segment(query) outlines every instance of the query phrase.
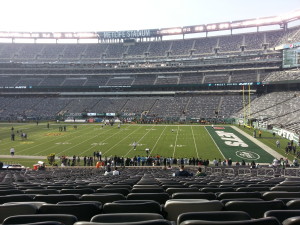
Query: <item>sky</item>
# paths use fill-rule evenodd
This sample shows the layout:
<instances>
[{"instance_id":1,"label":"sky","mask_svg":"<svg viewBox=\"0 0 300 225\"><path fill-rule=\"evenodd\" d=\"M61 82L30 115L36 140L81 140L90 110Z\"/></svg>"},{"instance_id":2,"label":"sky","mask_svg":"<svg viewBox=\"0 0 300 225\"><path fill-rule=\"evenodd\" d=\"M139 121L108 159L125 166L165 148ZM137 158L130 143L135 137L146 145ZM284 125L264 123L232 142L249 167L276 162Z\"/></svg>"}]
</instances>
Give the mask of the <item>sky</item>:
<instances>
[{"instance_id":1,"label":"sky","mask_svg":"<svg viewBox=\"0 0 300 225\"><path fill-rule=\"evenodd\" d=\"M17 31L40 32L82 32L131 30L164 28L206 24L219 22L223 22L279 15L298 9L300 9L300 0L198 0L0 0L0 31Z\"/></svg>"}]
</instances>

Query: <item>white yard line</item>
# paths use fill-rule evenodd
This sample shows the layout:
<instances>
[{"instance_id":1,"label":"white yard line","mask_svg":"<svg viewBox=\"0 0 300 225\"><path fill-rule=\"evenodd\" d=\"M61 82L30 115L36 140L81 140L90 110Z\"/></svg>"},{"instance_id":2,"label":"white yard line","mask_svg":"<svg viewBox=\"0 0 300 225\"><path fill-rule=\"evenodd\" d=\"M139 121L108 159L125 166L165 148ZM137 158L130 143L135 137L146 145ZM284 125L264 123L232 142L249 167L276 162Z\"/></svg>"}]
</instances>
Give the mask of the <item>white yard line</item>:
<instances>
[{"instance_id":1,"label":"white yard line","mask_svg":"<svg viewBox=\"0 0 300 225\"><path fill-rule=\"evenodd\" d=\"M214 139L213 139L211 135L207 129L205 125L205 129L214 143L223 157L223 159L226 159L219 147L216 143Z\"/></svg>"},{"instance_id":2,"label":"white yard line","mask_svg":"<svg viewBox=\"0 0 300 225\"><path fill-rule=\"evenodd\" d=\"M179 125L177 128L176 138L175 141L173 155L173 159L175 157L175 153L177 144L178 137Z\"/></svg>"},{"instance_id":3,"label":"white yard line","mask_svg":"<svg viewBox=\"0 0 300 225\"><path fill-rule=\"evenodd\" d=\"M191 128L192 134L194 142L195 150L196 150L197 158L199 158L198 150L197 147L195 138L194 133L192 127Z\"/></svg>"},{"instance_id":4,"label":"white yard line","mask_svg":"<svg viewBox=\"0 0 300 225\"><path fill-rule=\"evenodd\" d=\"M139 143L152 129L155 125L154 125L149 129L148 130L140 139L139 139L137 143ZM130 149L126 154L124 157L125 157L135 148L130 148Z\"/></svg>"},{"instance_id":5,"label":"white yard line","mask_svg":"<svg viewBox=\"0 0 300 225\"><path fill-rule=\"evenodd\" d=\"M165 127L157 140L149 154L151 155L152 151L154 150L162 135L167 127L165 125Z\"/></svg>"}]
</instances>

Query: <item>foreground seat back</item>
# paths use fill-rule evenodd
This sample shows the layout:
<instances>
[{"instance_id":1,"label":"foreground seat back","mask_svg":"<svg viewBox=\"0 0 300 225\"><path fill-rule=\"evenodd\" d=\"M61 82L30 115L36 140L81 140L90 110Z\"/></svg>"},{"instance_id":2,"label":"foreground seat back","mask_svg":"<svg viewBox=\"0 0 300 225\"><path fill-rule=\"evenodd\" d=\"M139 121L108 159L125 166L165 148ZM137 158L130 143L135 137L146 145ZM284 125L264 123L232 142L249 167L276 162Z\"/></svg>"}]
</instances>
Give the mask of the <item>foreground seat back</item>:
<instances>
[{"instance_id":1,"label":"foreground seat back","mask_svg":"<svg viewBox=\"0 0 300 225\"><path fill-rule=\"evenodd\" d=\"M183 213L190 212L194 212L213 211L219 211L223 210L224 205L220 202L216 200L210 200L212 201L201 199L193 199L195 200L189 199L171 199L173 200L168 200L164 206L164 210L167 214L166 218L171 221L177 221L178 216Z\"/></svg>"},{"instance_id":2,"label":"foreground seat back","mask_svg":"<svg viewBox=\"0 0 300 225\"><path fill-rule=\"evenodd\" d=\"M60 205L48 204L42 205L39 210L39 214L69 214L73 215L77 217L78 221L90 221L90 220L93 216L101 213L101 210L98 205L94 204L87 203L83 203L81 204L58 204Z\"/></svg>"},{"instance_id":3,"label":"foreground seat back","mask_svg":"<svg viewBox=\"0 0 300 225\"><path fill-rule=\"evenodd\" d=\"M16 224L24 224L40 222L53 221L60 222L66 225L72 225L79 220L73 215L63 214L35 214L33 215L21 215L11 216L5 219L3 223L3 225Z\"/></svg>"},{"instance_id":4,"label":"foreground seat back","mask_svg":"<svg viewBox=\"0 0 300 225\"><path fill-rule=\"evenodd\" d=\"M248 213L252 218L261 218L263 217L265 212L271 210L277 210L284 209L285 207L284 203L282 201L278 200L275 200L271 201L230 201L225 204L225 210L230 211L244 211Z\"/></svg>"},{"instance_id":5,"label":"foreground seat back","mask_svg":"<svg viewBox=\"0 0 300 225\"><path fill-rule=\"evenodd\" d=\"M3 223L4 219L5 219L10 216L18 215L35 214L36 214L38 210L37 207L31 204L22 204L18 205L16 204L13 204L9 205L0 205L0 223Z\"/></svg>"},{"instance_id":6,"label":"foreground seat back","mask_svg":"<svg viewBox=\"0 0 300 225\"><path fill-rule=\"evenodd\" d=\"M181 214L178 216L177 223L178 224L182 223L183 221L190 220L198 220L217 221L234 221L247 220L251 220L251 218L249 214L245 212L241 211L212 211L208 212L190 212Z\"/></svg>"},{"instance_id":7,"label":"foreground seat back","mask_svg":"<svg viewBox=\"0 0 300 225\"><path fill-rule=\"evenodd\" d=\"M91 220L91 222L111 223L121 222L125 223L130 222L134 222L143 221L160 219L164 219L162 215L161 214L151 213L115 213L111 214L101 214L94 216Z\"/></svg>"}]
</instances>

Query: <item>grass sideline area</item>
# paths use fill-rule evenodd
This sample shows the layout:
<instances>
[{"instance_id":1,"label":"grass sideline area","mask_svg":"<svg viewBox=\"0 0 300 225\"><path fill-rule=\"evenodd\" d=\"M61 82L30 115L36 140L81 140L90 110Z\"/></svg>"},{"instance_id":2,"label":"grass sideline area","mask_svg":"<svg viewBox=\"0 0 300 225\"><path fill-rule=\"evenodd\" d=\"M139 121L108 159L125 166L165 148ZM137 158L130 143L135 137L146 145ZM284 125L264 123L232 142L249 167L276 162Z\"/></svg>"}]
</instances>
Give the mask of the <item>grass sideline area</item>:
<instances>
[{"instance_id":1,"label":"grass sideline area","mask_svg":"<svg viewBox=\"0 0 300 225\"><path fill-rule=\"evenodd\" d=\"M280 154L286 157L290 160L292 161L295 157L295 155L291 154L286 155L285 152L285 148L290 141L276 134L274 138L273 135L273 134L267 131L263 131L262 129L262 137L260 138L257 137L258 140L273 149ZM249 128L241 126L237 126L238 128L242 130L248 134L252 136L253 134L253 128ZM277 149L276 142L278 139L280 142L280 147L278 148ZM257 131L257 135L258 137L258 133ZM298 148L297 150L299 150Z\"/></svg>"},{"instance_id":2,"label":"grass sideline area","mask_svg":"<svg viewBox=\"0 0 300 225\"><path fill-rule=\"evenodd\" d=\"M234 161L241 161L243 158L238 158L233 154L227 154L228 150L218 144L218 138L210 133L211 126L191 125L140 125L122 124L119 129L117 125L111 126L103 126L100 124L76 124L77 128L73 124L57 123L51 123L48 129L46 123L39 123L39 125L32 123L5 124L3 122L0 126L0 155L9 155L9 151L11 147L15 147L15 154L14 158L15 162L22 162L24 165L32 163L31 165L37 163L38 159L18 159L18 155L35 156L46 156L55 152L56 158L64 155L70 157L74 155L82 157L87 156L93 156L93 152L97 151L101 151L103 156L110 157L116 155L123 157L146 156L146 148L150 148L150 155L153 156L159 155L164 157L189 158L193 158L191 157L213 160L214 158L221 159L232 157ZM236 134L244 141L252 145L253 143L245 137L237 132ZM27 139L22 139L19 135L24 131L27 135ZM15 141L11 141L12 126L15 134ZM259 162L269 163L271 158L268 157ZM132 143L137 141L137 148L134 150ZM66 126L66 131L60 131L59 127ZM233 132L233 128L225 127L231 132ZM254 159L244 160L250 162Z\"/></svg>"}]
</instances>

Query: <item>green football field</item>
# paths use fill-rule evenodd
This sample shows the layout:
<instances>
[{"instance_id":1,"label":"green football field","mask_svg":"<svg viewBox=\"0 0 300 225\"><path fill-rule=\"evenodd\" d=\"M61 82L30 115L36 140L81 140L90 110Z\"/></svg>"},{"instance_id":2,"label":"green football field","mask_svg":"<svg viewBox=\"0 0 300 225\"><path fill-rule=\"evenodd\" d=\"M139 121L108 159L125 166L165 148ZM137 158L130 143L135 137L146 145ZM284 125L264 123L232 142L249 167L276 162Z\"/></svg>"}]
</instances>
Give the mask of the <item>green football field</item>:
<instances>
[{"instance_id":1,"label":"green football field","mask_svg":"<svg viewBox=\"0 0 300 225\"><path fill-rule=\"evenodd\" d=\"M15 147L15 159L18 155L41 156L45 156L54 153L58 156L92 156L95 151L101 151L103 156L109 157L116 155L123 157L131 157L139 155L146 156L146 148L150 148L150 155L154 156L159 155L165 157L188 158L192 157L212 160L215 158L219 159L230 158L234 161L240 161L243 159L247 162L254 160L260 163L268 163L272 161L273 157L240 133L228 126L215 126L213 129L211 126L189 125L139 125L123 124L119 129L117 125L111 126L103 126L100 124L77 124L77 130L70 124L50 124L49 130L45 123L37 124L23 124L0 124L0 155L9 155L9 151L11 147ZM20 135L23 131L28 135L27 140L22 140ZM15 141L11 140L12 125L14 127ZM59 126L66 126L66 131L59 131ZM137 142L137 147L134 151L133 142Z\"/></svg>"}]
</instances>

